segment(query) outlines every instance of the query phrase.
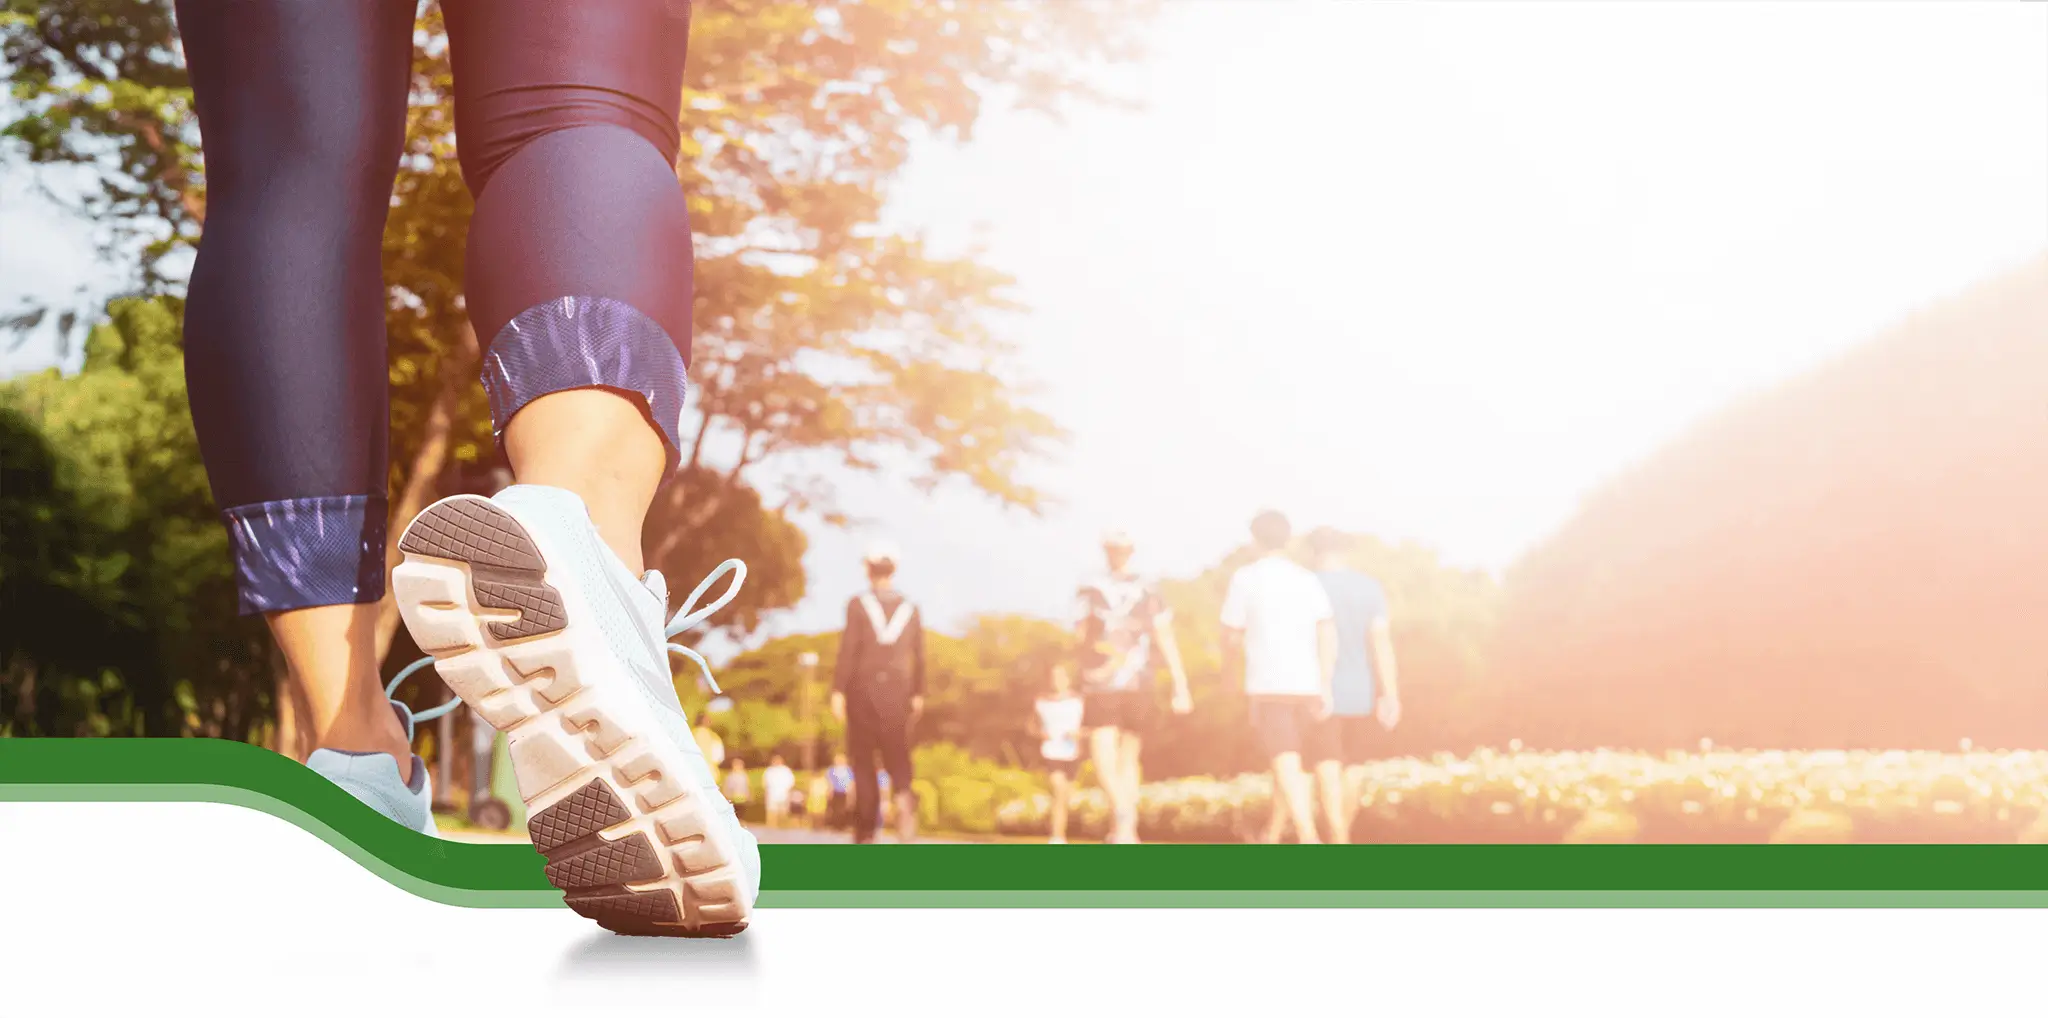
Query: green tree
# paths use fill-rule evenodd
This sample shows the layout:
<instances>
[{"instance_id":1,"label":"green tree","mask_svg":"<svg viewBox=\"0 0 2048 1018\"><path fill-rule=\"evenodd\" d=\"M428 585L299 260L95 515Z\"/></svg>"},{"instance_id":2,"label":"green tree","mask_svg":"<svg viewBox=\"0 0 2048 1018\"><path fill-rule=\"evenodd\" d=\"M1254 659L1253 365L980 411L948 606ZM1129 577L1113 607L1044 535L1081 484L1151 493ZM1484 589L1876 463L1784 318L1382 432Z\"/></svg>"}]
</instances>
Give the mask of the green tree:
<instances>
[{"instance_id":1,"label":"green tree","mask_svg":"<svg viewBox=\"0 0 2048 1018\"><path fill-rule=\"evenodd\" d=\"M24 733L161 735L197 733L246 739L270 712L270 659L259 627L234 615L235 593L225 564L226 536L216 520L187 410L176 301L118 300L88 338L84 369L71 379L50 370L0 385L0 410L10 422L6 452L8 538L0 555L0 582L8 585L8 605L30 612L7 642L7 676L17 688L16 729Z\"/></svg>"},{"instance_id":2,"label":"green tree","mask_svg":"<svg viewBox=\"0 0 2048 1018\"><path fill-rule=\"evenodd\" d=\"M1130 58L1143 5L1009 1L977 4L699 0L695 8L679 172L689 193L697 241L695 404L698 420L681 476L662 495L649 526L651 563L687 583L735 548L757 558L748 589L718 623L739 631L802 597L801 540L792 513L839 521L830 478L838 471L886 471L922 488L963 483L1004 503L1035 511L1045 495L1018 479L1018 469L1061 437L1014 376L1012 350L986 327L991 313L1013 308L1006 278L975 258L932 251L920 235L887 224L888 187L919 140L963 141L992 101L1054 111L1067 101L1103 99L1093 76L1104 61ZM204 175L191 103L167 0L6 0L0 38L18 116L1 130L6 155L56 173L47 189L98 225L109 262L133 266L130 288L139 294L179 294L182 259L204 228ZM385 239L390 375L393 515L402 521L493 457L460 286L469 202L455 163L449 68L437 10L422 19L405 158ZM386 610L387 643L397 620Z\"/></svg>"},{"instance_id":3,"label":"green tree","mask_svg":"<svg viewBox=\"0 0 2048 1018\"><path fill-rule=\"evenodd\" d=\"M920 743L948 742L975 756L1016 767L1035 762L1037 741L1029 733L1033 700L1047 686L1049 667L1067 651L1067 633L1057 624L1025 616L993 615L972 619L962 637L926 630L927 686L926 707L916 735ZM840 726L830 717L827 699L840 636L838 632L781 637L736 657L719 670L720 685L736 703L735 713L711 721L731 751L757 763L776 751L797 762L807 740L817 740L821 759L844 738ZM806 710L801 654L816 653L819 659ZM709 694L700 690L686 698L698 709L709 700Z\"/></svg>"}]
</instances>

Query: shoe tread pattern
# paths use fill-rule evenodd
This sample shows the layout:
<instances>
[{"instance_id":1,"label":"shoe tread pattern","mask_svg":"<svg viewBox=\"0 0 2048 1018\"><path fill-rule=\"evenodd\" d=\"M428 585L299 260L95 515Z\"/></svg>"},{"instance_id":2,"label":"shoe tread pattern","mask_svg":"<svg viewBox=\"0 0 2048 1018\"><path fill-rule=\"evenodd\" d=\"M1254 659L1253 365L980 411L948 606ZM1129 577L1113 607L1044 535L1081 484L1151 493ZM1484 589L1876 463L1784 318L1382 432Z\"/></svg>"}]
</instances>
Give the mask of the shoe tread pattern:
<instances>
[{"instance_id":1,"label":"shoe tread pattern","mask_svg":"<svg viewBox=\"0 0 2048 1018\"><path fill-rule=\"evenodd\" d=\"M517 619L488 621L486 631L498 640L517 640L559 632L566 626L566 611L559 592L545 582L545 562L536 544L520 523L506 511L481 498L450 499L430 507L409 526L399 545L402 552L465 563L471 567L471 587L477 604L493 610L517 612Z\"/></svg>"},{"instance_id":2,"label":"shoe tread pattern","mask_svg":"<svg viewBox=\"0 0 2048 1018\"><path fill-rule=\"evenodd\" d=\"M513 766L529 809L528 830L534 846L546 859L544 874L574 911L619 934L683 937L731 937L747 928L751 903L742 889L739 864L717 829L718 797L685 780L688 768L613 716L602 699L579 695L583 681L566 633L569 623L561 595L546 582L546 561L525 527L502 508L476 496L458 496L430 506L408 529L399 545L409 558L400 571L401 613L421 646L433 646L438 668L453 690L510 739ZM459 623L448 620L452 610L469 614Z\"/></svg>"}]
</instances>

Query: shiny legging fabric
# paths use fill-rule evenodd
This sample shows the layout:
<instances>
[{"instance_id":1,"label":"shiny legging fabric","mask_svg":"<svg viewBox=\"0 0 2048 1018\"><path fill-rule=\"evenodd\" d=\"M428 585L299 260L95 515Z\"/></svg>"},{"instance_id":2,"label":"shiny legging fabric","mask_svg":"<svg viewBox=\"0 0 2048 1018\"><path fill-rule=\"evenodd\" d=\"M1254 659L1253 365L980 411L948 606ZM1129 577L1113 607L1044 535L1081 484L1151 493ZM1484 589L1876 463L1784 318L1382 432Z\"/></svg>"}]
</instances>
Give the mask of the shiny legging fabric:
<instances>
[{"instance_id":1,"label":"shiny legging fabric","mask_svg":"<svg viewBox=\"0 0 2048 1018\"><path fill-rule=\"evenodd\" d=\"M388 405L381 242L405 134L416 8L413 0L177 0L176 9L199 120L207 183L207 220L189 285L185 334L191 408L215 498L229 531L245 613L377 600L384 590ZM691 247L684 198L674 171L689 20L687 0L442 0L454 73L457 145L463 178L477 201L466 252L466 310L485 348L482 372L498 433L524 404L550 392L597 385L636 396L676 457L690 339Z\"/></svg>"}]
</instances>

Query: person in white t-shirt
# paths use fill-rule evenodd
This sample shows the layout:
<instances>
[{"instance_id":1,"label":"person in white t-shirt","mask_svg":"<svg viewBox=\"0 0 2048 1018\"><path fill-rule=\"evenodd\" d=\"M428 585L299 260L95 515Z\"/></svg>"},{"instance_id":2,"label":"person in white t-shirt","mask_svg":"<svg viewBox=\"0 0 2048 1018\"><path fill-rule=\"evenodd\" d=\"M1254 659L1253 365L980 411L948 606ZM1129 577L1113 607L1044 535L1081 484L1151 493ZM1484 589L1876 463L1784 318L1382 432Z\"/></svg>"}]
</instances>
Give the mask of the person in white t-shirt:
<instances>
[{"instance_id":1,"label":"person in white t-shirt","mask_svg":"<svg viewBox=\"0 0 2048 1018\"><path fill-rule=\"evenodd\" d=\"M782 756L776 753L762 775L763 796L767 823L770 827L782 827L790 814L791 798L796 782L794 773L786 764Z\"/></svg>"},{"instance_id":2,"label":"person in white t-shirt","mask_svg":"<svg viewBox=\"0 0 2048 1018\"><path fill-rule=\"evenodd\" d=\"M1049 844L1065 844L1070 797L1080 755L1080 732L1083 724L1084 700L1073 690L1071 673L1066 666L1055 664L1050 673L1050 692L1037 698L1034 704L1034 730L1041 738L1041 754L1048 772L1051 789L1050 825Z\"/></svg>"},{"instance_id":3,"label":"person in white t-shirt","mask_svg":"<svg viewBox=\"0 0 2048 1018\"><path fill-rule=\"evenodd\" d=\"M1301 843L1318 843L1311 783L1302 760L1320 760L1329 755L1331 691L1338 649L1331 601L1315 574L1285 556L1292 529L1283 514L1266 510L1253 519L1250 529L1260 557L1233 573L1221 613L1226 651L1242 657L1250 720L1274 771L1274 809L1286 808Z\"/></svg>"}]
</instances>

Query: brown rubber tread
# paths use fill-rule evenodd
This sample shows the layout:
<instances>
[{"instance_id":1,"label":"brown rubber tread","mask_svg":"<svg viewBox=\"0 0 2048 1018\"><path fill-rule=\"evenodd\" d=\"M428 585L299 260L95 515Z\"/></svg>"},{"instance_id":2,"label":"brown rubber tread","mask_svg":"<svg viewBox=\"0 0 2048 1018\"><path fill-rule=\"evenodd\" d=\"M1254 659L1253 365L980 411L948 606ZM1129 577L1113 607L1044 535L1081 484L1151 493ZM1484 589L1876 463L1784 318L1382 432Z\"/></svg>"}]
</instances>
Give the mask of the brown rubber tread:
<instances>
[{"instance_id":1,"label":"brown rubber tread","mask_svg":"<svg viewBox=\"0 0 2048 1018\"><path fill-rule=\"evenodd\" d=\"M400 550L497 569L540 574L546 569L538 548L522 526L508 512L481 498L456 498L433 505L412 523L400 542Z\"/></svg>"},{"instance_id":2,"label":"brown rubber tread","mask_svg":"<svg viewBox=\"0 0 2048 1018\"><path fill-rule=\"evenodd\" d=\"M656 936L704 939L722 939L734 937L748 928L747 922L725 922L705 923L692 930L678 924L673 896L664 890L569 898L567 903L574 911L609 931L626 936Z\"/></svg>"},{"instance_id":3,"label":"brown rubber tread","mask_svg":"<svg viewBox=\"0 0 2048 1018\"><path fill-rule=\"evenodd\" d=\"M565 899L568 906L579 914L614 932L632 935L687 936L691 933L676 925L680 919L674 895L666 890L635 892L620 888L616 893L570 896Z\"/></svg>"},{"instance_id":4,"label":"brown rubber tread","mask_svg":"<svg viewBox=\"0 0 2048 1018\"><path fill-rule=\"evenodd\" d=\"M643 832L612 841L600 837L599 832L632 819L616 792L603 780L593 780L559 802L529 817L528 830L534 845L549 861L543 872L550 883L565 892L565 901L573 910L610 931L624 935L717 938L733 937L747 928L746 922L710 922L693 929L685 928L675 894L667 890L632 891L624 885L661 879L665 874L656 846Z\"/></svg>"},{"instance_id":5,"label":"brown rubber tread","mask_svg":"<svg viewBox=\"0 0 2048 1018\"><path fill-rule=\"evenodd\" d=\"M565 628L567 621L565 608L559 593L536 577L531 583L508 582L472 578L472 587L478 603L489 608L518 611L519 619L510 622L494 621L488 623L488 632L495 638L509 640L554 633Z\"/></svg>"},{"instance_id":6,"label":"brown rubber tread","mask_svg":"<svg viewBox=\"0 0 2048 1018\"><path fill-rule=\"evenodd\" d=\"M663 867L654 847L644 834L635 834L617 841L595 840L569 843L545 854L550 861L544 871L546 878L555 886L564 890L597 888L656 880L664 876Z\"/></svg>"},{"instance_id":7,"label":"brown rubber tread","mask_svg":"<svg viewBox=\"0 0 2048 1018\"><path fill-rule=\"evenodd\" d=\"M561 631L567 624L566 610L559 593L545 582L545 562L537 546L520 523L506 511L481 498L454 498L431 506L409 526L399 545L403 552L461 562L472 566L471 587L477 604L490 609L517 611L517 620L487 622L488 634L500 640L522 639ZM474 575L477 568L491 573L487 578Z\"/></svg>"},{"instance_id":8,"label":"brown rubber tread","mask_svg":"<svg viewBox=\"0 0 2048 1018\"><path fill-rule=\"evenodd\" d=\"M531 816L528 822L529 835L536 848L544 854L570 842L595 834L604 829L631 819L631 815L610 787L600 780L593 780L561 801Z\"/></svg>"},{"instance_id":9,"label":"brown rubber tread","mask_svg":"<svg viewBox=\"0 0 2048 1018\"><path fill-rule=\"evenodd\" d=\"M526 823L533 845L545 857L544 875L575 912L620 935L727 939L747 929L749 907L737 862L708 837L706 806L689 795L686 768L618 723L601 689L594 694L584 684L563 596L547 582L547 566L536 541L510 512L477 496L458 496L436 503L420 514L399 541L408 558L395 572L405 623L422 646L430 646L445 680L491 725L510 734L513 765L525 800L534 809Z\"/></svg>"}]
</instances>

